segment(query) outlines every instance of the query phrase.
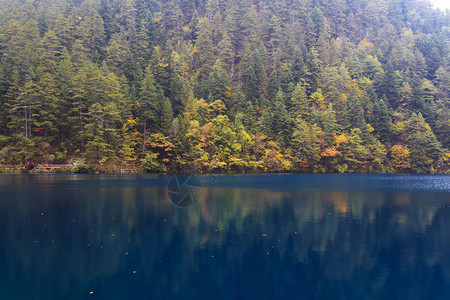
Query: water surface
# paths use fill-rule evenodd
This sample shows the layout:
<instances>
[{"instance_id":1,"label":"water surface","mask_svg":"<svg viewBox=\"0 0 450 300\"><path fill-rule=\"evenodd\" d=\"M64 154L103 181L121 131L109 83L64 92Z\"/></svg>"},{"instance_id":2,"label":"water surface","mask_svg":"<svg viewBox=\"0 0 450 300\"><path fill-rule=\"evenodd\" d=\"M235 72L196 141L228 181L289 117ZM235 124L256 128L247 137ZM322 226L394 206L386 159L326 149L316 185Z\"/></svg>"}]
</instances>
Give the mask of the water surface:
<instances>
[{"instance_id":1,"label":"water surface","mask_svg":"<svg viewBox=\"0 0 450 300\"><path fill-rule=\"evenodd\" d=\"M194 205L182 209L174 205L168 192L170 176L120 175L0 175L0 299L288 299L450 299L450 177L442 175L251 175L199 176L197 187L179 190L196 199Z\"/></svg>"}]
</instances>

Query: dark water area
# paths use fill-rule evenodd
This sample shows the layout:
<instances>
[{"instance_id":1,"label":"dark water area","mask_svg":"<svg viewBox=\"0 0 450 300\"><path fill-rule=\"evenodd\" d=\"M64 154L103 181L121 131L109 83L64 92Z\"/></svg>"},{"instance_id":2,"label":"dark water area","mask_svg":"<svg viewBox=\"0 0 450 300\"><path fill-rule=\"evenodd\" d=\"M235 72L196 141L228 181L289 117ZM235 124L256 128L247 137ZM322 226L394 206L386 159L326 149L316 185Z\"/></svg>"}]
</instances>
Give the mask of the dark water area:
<instances>
[{"instance_id":1,"label":"dark water area","mask_svg":"<svg viewBox=\"0 0 450 300\"><path fill-rule=\"evenodd\" d=\"M0 299L405 299L450 299L450 176L440 175L239 175L182 177L134 175L0 175Z\"/></svg>"}]
</instances>

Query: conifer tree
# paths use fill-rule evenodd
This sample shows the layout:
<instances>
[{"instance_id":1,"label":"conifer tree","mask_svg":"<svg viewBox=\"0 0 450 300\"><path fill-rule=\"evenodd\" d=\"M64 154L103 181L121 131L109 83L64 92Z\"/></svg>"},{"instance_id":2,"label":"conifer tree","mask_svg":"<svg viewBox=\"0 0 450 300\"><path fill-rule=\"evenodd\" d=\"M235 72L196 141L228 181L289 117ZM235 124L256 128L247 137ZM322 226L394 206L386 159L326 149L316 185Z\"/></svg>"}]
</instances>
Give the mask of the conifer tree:
<instances>
[{"instance_id":1,"label":"conifer tree","mask_svg":"<svg viewBox=\"0 0 450 300\"><path fill-rule=\"evenodd\" d=\"M381 99L376 101L374 105L373 120L372 124L376 134L378 135L381 141L385 142L389 142L391 138L391 127L390 129L392 123L389 111L384 101Z\"/></svg>"},{"instance_id":2,"label":"conifer tree","mask_svg":"<svg viewBox=\"0 0 450 300\"><path fill-rule=\"evenodd\" d=\"M411 167L414 172L422 173L423 172L433 172L435 171L441 150L441 145L437 140L430 127L425 121L422 115L413 113L407 123L406 131L408 136L407 141L408 148L410 149L411 163Z\"/></svg>"},{"instance_id":3,"label":"conifer tree","mask_svg":"<svg viewBox=\"0 0 450 300\"><path fill-rule=\"evenodd\" d=\"M82 19L78 28L78 32L77 34L82 42L84 47L89 50L89 57L91 62L99 63L102 59L105 52L103 48L105 44L105 37L103 21L101 17L98 12L94 8L90 8L87 13L87 14L81 17Z\"/></svg>"},{"instance_id":4,"label":"conifer tree","mask_svg":"<svg viewBox=\"0 0 450 300\"><path fill-rule=\"evenodd\" d=\"M308 100L304 87L299 83L298 83L295 88L293 94L292 92L292 97L291 101L292 105L290 111L291 118L295 120L298 116L304 120L309 120L311 115L311 110L309 105Z\"/></svg>"}]
</instances>

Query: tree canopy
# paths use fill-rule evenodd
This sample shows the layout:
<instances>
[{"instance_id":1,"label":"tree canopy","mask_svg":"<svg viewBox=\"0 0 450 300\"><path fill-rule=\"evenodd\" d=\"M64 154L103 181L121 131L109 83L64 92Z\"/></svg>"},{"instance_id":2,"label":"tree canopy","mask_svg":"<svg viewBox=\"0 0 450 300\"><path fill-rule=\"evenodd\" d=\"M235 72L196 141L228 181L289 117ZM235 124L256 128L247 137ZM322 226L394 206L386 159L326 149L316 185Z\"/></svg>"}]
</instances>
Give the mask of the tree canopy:
<instances>
[{"instance_id":1,"label":"tree canopy","mask_svg":"<svg viewBox=\"0 0 450 300\"><path fill-rule=\"evenodd\" d=\"M43 163L85 162L91 171L101 170L117 171L118 166L162 172L449 172L450 140L450 50L449 43L450 13L435 10L428 1L367 0L363 1L269 0L201 0L195 1L161 0L1 0L0 5L0 164L22 164L32 160Z\"/></svg>"}]
</instances>

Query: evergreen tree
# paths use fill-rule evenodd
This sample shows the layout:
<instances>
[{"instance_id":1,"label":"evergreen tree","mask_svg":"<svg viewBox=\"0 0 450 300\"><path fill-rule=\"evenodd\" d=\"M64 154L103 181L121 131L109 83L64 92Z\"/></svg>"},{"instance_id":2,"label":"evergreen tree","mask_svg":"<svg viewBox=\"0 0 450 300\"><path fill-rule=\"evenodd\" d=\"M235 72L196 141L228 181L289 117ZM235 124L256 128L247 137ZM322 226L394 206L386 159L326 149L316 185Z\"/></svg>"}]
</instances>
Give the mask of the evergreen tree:
<instances>
[{"instance_id":1,"label":"evergreen tree","mask_svg":"<svg viewBox=\"0 0 450 300\"><path fill-rule=\"evenodd\" d=\"M38 100L39 110L34 113L36 120L36 126L42 129L43 133L46 138L50 136L54 139L54 138L58 136L57 132L58 116L58 112L61 110L62 106L57 94L57 87L55 78L49 73L44 73L41 77L38 86L40 95Z\"/></svg>"},{"instance_id":2,"label":"evergreen tree","mask_svg":"<svg viewBox=\"0 0 450 300\"><path fill-rule=\"evenodd\" d=\"M270 131L268 132L273 139L277 141L280 145L284 146L288 146L290 139L292 126L292 122L290 118L285 105L285 96L284 92L280 89L276 96L274 104L272 110L272 117L270 121Z\"/></svg>"},{"instance_id":3,"label":"evergreen tree","mask_svg":"<svg viewBox=\"0 0 450 300\"><path fill-rule=\"evenodd\" d=\"M421 173L424 172L434 172L437 166L438 159L441 152L441 145L437 140L430 127L425 121L422 115L413 113L407 123L406 131L408 136L407 141L408 148L410 149L411 165L411 169L415 172Z\"/></svg>"},{"instance_id":4,"label":"evergreen tree","mask_svg":"<svg viewBox=\"0 0 450 300\"><path fill-rule=\"evenodd\" d=\"M166 96L165 98L160 95L159 99L160 101L159 105L158 114L159 118L158 123L160 127L163 134L168 135L170 131L173 119L173 113L172 106L170 101Z\"/></svg>"},{"instance_id":5,"label":"evergreen tree","mask_svg":"<svg viewBox=\"0 0 450 300\"><path fill-rule=\"evenodd\" d=\"M260 83L260 79L257 74L257 73L251 65L247 70L246 79L246 97L247 101L251 101L254 105L258 105L259 104L259 100L261 96L261 93L259 89Z\"/></svg>"},{"instance_id":6,"label":"evergreen tree","mask_svg":"<svg viewBox=\"0 0 450 300\"><path fill-rule=\"evenodd\" d=\"M309 120L311 115L311 110L309 106L308 100L304 87L299 83L298 83L295 88L294 92L292 93L292 97L291 101L292 105L290 110L291 118L295 120L298 117L300 117L304 120Z\"/></svg>"},{"instance_id":7,"label":"evergreen tree","mask_svg":"<svg viewBox=\"0 0 450 300\"><path fill-rule=\"evenodd\" d=\"M230 96L230 85L228 77L226 73L222 68L221 61L217 60L209 76L207 84L208 86L208 98L209 102L213 102L216 100L221 100L228 104Z\"/></svg>"},{"instance_id":8,"label":"evergreen tree","mask_svg":"<svg viewBox=\"0 0 450 300\"><path fill-rule=\"evenodd\" d=\"M320 154L321 152L322 140L322 132L318 126L314 124L312 126L302 119L298 117L295 121L294 129L292 137L292 146L294 150L294 155L299 165L305 168L313 167L316 171L321 158Z\"/></svg>"},{"instance_id":9,"label":"evergreen tree","mask_svg":"<svg viewBox=\"0 0 450 300\"><path fill-rule=\"evenodd\" d=\"M362 104L359 96L357 91L353 88L349 95L348 102L349 109L350 123L352 128L358 128L364 131L366 127L366 121L364 117L364 112Z\"/></svg>"},{"instance_id":10,"label":"evergreen tree","mask_svg":"<svg viewBox=\"0 0 450 300\"><path fill-rule=\"evenodd\" d=\"M136 105L135 115L137 116L143 129L143 146L146 142L147 131L152 130L156 130L157 126L157 116L160 98L161 94L158 90L156 86L155 80L152 72L152 68L150 66L146 68L146 72L141 85L142 88L141 92L140 97Z\"/></svg>"},{"instance_id":11,"label":"evergreen tree","mask_svg":"<svg viewBox=\"0 0 450 300\"><path fill-rule=\"evenodd\" d=\"M199 77L204 80L211 71L215 60L214 58L217 50L215 45L213 43L214 38L212 30L212 25L210 21L206 18L202 18L199 22L199 30L198 37L196 41L196 45L199 53L198 57L198 61Z\"/></svg>"},{"instance_id":12,"label":"evergreen tree","mask_svg":"<svg viewBox=\"0 0 450 300\"><path fill-rule=\"evenodd\" d=\"M198 31L199 19L197 11L195 11L191 19L189 26L191 32L190 37L192 41L196 41L198 37Z\"/></svg>"},{"instance_id":13,"label":"evergreen tree","mask_svg":"<svg viewBox=\"0 0 450 300\"><path fill-rule=\"evenodd\" d=\"M389 142L391 138L391 129L392 123L389 111L384 101L380 99L380 100L376 101L374 105L373 120L372 125L375 130L375 132L379 137L381 141L385 142Z\"/></svg>"},{"instance_id":14,"label":"evergreen tree","mask_svg":"<svg viewBox=\"0 0 450 300\"><path fill-rule=\"evenodd\" d=\"M105 37L103 21L100 15L95 9L91 8L87 13L87 14L81 17L82 19L78 28L78 35L84 46L89 51L89 55L90 61L98 63L102 60L104 53Z\"/></svg>"},{"instance_id":15,"label":"evergreen tree","mask_svg":"<svg viewBox=\"0 0 450 300\"><path fill-rule=\"evenodd\" d=\"M275 68L272 72L269 79L268 92L271 99L274 99L277 93L281 87L279 77L278 79L277 69Z\"/></svg>"}]
</instances>

